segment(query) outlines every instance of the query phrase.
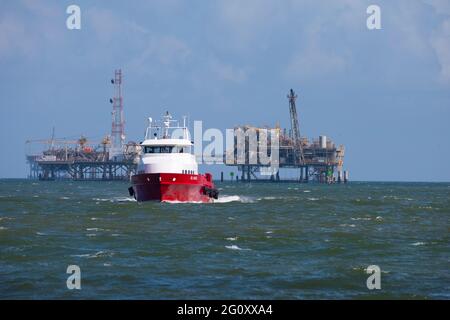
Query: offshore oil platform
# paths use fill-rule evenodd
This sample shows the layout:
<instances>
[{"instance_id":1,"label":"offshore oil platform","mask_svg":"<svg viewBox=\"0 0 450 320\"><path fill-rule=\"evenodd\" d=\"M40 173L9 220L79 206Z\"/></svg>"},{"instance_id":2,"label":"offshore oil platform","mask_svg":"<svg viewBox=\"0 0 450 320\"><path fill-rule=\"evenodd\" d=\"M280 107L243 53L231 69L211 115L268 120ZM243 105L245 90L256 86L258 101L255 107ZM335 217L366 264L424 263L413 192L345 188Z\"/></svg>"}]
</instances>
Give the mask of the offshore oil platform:
<instances>
[{"instance_id":1,"label":"offshore oil platform","mask_svg":"<svg viewBox=\"0 0 450 320\"><path fill-rule=\"evenodd\" d=\"M293 180L304 183L312 181L322 183L348 182L348 171L343 171L343 162L345 149L343 145L336 146L334 142L326 136L320 136L316 139L311 140L300 135L300 127L298 119L296 103L297 96L292 88L288 94L290 121L290 130L280 129L279 125L273 128L264 127L260 128L248 125L234 127L234 141L233 148L223 155L225 165L237 168L241 175L236 175L236 180L244 181L268 181L277 182ZM141 150L140 144L132 141L126 143L124 113L122 90L122 70L115 70L114 78L110 80L114 88L114 96L110 100L112 107L112 118L111 133L99 141L95 141L82 136L77 139L56 139L54 129L50 139L32 140L26 141L26 159L29 166L29 173L28 178L43 180L69 179L76 180L98 180L102 181L119 180L128 180L136 172ZM271 134L276 134L278 159L276 165L279 170L273 171L271 165L262 160L270 148ZM262 134L269 142L263 147L259 143L254 151L250 146L251 134L255 134L258 141ZM296 175L294 179L280 179L280 169L294 169ZM243 133L245 147L242 148L242 140L238 140L238 133ZM242 157L241 149L245 150Z\"/></svg>"},{"instance_id":2,"label":"offshore oil platform","mask_svg":"<svg viewBox=\"0 0 450 320\"><path fill-rule=\"evenodd\" d=\"M122 70L115 70L115 75L111 82L114 87L114 97L109 100L112 105L112 123L111 134L98 141L94 141L82 136L78 139L72 140L55 138L54 128L51 139L33 140L26 141L26 158L29 165L29 178L44 180L66 179L79 180L127 180L136 171L138 158L140 153L140 145L134 142L125 143L125 125L123 109L122 84ZM35 151L36 146L40 146L39 151Z\"/></svg>"},{"instance_id":3,"label":"offshore oil platform","mask_svg":"<svg viewBox=\"0 0 450 320\"><path fill-rule=\"evenodd\" d=\"M289 103L290 125L290 131L280 129L279 124L274 128L270 128L266 127L260 128L248 125L240 126L235 127L234 147L232 151L227 154L225 164L229 166L236 166L241 175L240 181L272 181L276 182L281 181L280 176L280 170L273 171L269 170L271 165L264 161L260 161L263 153L265 157L268 149L270 150L271 139L270 134L277 134L279 160L276 166L280 169L286 168L293 169L297 169L297 176L293 179L289 179L286 181L294 181L305 183L311 181L322 183L339 183L348 181L348 171L343 171L343 164L345 149L344 145L336 146L334 142L326 136L321 136L311 141L307 138L300 135L300 127L298 119L296 103L297 96L292 88L287 96ZM256 134L256 138L259 142L260 133L264 133L264 140L267 136L267 146L261 149L258 143L255 150L251 150L250 146L250 138L252 134ZM239 144L236 136L236 132L240 132L244 134L245 151L243 157L238 157L239 149L238 151ZM239 181L239 175L235 177Z\"/></svg>"}]
</instances>

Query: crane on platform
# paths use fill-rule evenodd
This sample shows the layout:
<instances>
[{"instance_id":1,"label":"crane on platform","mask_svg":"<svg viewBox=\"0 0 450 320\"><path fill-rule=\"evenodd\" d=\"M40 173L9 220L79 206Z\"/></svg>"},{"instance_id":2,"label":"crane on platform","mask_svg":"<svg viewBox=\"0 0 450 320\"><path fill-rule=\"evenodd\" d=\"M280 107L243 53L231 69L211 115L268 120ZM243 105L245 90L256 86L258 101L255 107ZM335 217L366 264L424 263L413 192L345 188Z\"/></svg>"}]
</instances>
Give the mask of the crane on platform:
<instances>
[{"instance_id":1,"label":"crane on platform","mask_svg":"<svg viewBox=\"0 0 450 320\"><path fill-rule=\"evenodd\" d=\"M298 96L297 96L292 88L287 96L289 101L289 107L291 126L291 133L294 144L295 159L296 163L299 159L299 164L302 165L304 164L304 157L303 148L300 137L300 132L298 119L296 107L296 100Z\"/></svg>"}]
</instances>

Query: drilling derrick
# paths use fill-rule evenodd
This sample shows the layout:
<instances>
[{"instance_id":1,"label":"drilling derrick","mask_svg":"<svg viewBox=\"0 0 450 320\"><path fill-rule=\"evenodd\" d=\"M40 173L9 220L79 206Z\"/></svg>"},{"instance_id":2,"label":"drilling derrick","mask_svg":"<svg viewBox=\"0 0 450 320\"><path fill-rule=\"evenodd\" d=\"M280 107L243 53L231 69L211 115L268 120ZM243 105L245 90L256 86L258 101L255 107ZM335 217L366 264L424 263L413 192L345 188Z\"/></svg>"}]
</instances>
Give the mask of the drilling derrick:
<instances>
[{"instance_id":1,"label":"drilling derrick","mask_svg":"<svg viewBox=\"0 0 450 320\"><path fill-rule=\"evenodd\" d=\"M291 124L291 137L293 141L294 145L295 162L300 162L297 164L303 165L305 161L304 162L304 158L303 147L301 143L299 126L297 113L296 106L296 98L298 97L291 88L288 96L289 102L289 108Z\"/></svg>"},{"instance_id":2,"label":"drilling derrick","mask_svg":"<svg viewBox=\"0 0 450 320\"><path fill-rule=\"evenodd\" d=\"M109 101L113 104L112 119L111 142L111 146L109 156L110 160L115 159L120 160L123 156L125 141L125 134L124 130L125 124L123 112L122 83L122 73L120 68L119 70L115 70L115 77L110 81L114 86L114 97Z\"/></svg>"}]
</instances>

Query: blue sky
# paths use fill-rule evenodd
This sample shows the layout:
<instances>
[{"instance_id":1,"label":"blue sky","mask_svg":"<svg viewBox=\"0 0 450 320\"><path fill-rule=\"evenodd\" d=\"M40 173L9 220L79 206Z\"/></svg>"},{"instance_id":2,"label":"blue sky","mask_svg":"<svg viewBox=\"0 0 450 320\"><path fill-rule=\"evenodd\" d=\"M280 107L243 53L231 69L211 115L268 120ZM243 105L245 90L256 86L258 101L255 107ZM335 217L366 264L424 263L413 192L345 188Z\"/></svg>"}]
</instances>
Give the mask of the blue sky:
<instances>
[{"instance_id":1,"label":"blue sky","mask_svg":"<svg viewBox=\"0 0 450 320\"><path fill-rule=\"evenodd\" d=\"M289 125L287 93L291 87L299 94L298 107L302 134L313 138L323 133L346 147L345 165L355 180L450 181L450 125L450 2L446 0L342 1L277 1L273 0L181 1L176 0L146 1L43 1L3 0L0 4L0 131L0 178L26 177L25 140L50 137L53 125L58 137L76 137L82 134L98 139L110 132L110 105L108 101L113 91L109 81L115 68L122 68L124 75L124 93L127 140L139 141L142 137L147 116L157 117L166 109L178 116L189 114L191 120L204 120L204 127L231 128L238 124L275 125L278 120L283 128ZM75 3L81 7L82 30L67 30L66 25L66 7ZM368 30L366 9L372 3L381 7L382 30Z\"/></svg>"}]
</instances>

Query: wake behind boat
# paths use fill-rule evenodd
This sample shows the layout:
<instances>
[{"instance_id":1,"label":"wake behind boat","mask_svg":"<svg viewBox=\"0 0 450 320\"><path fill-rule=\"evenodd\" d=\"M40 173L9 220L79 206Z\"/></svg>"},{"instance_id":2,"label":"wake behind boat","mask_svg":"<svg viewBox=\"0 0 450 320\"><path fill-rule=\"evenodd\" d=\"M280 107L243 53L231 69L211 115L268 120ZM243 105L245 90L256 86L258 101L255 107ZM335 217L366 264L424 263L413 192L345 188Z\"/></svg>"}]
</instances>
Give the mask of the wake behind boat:
<instances>
[{"instance_id":1,"label":"wake behind boat","mask_svg":"<svg viewBox=\"0 0 450 320\"><path fill-rule=\"evenodd\" d=\"M137 169L137 174L131 177L132 187L129 188L129 194L139 201L202 202L206 203L218 198L218 191L214 186L211 173L198 174L198 165L192 152L193 144L184 118L183 126L179 126L177 121L173 119L167 111L162 122L154 121L149 117L149 125L146 131L145 140L141 143L142 151Z\"/></svg>"}]
</instances>

